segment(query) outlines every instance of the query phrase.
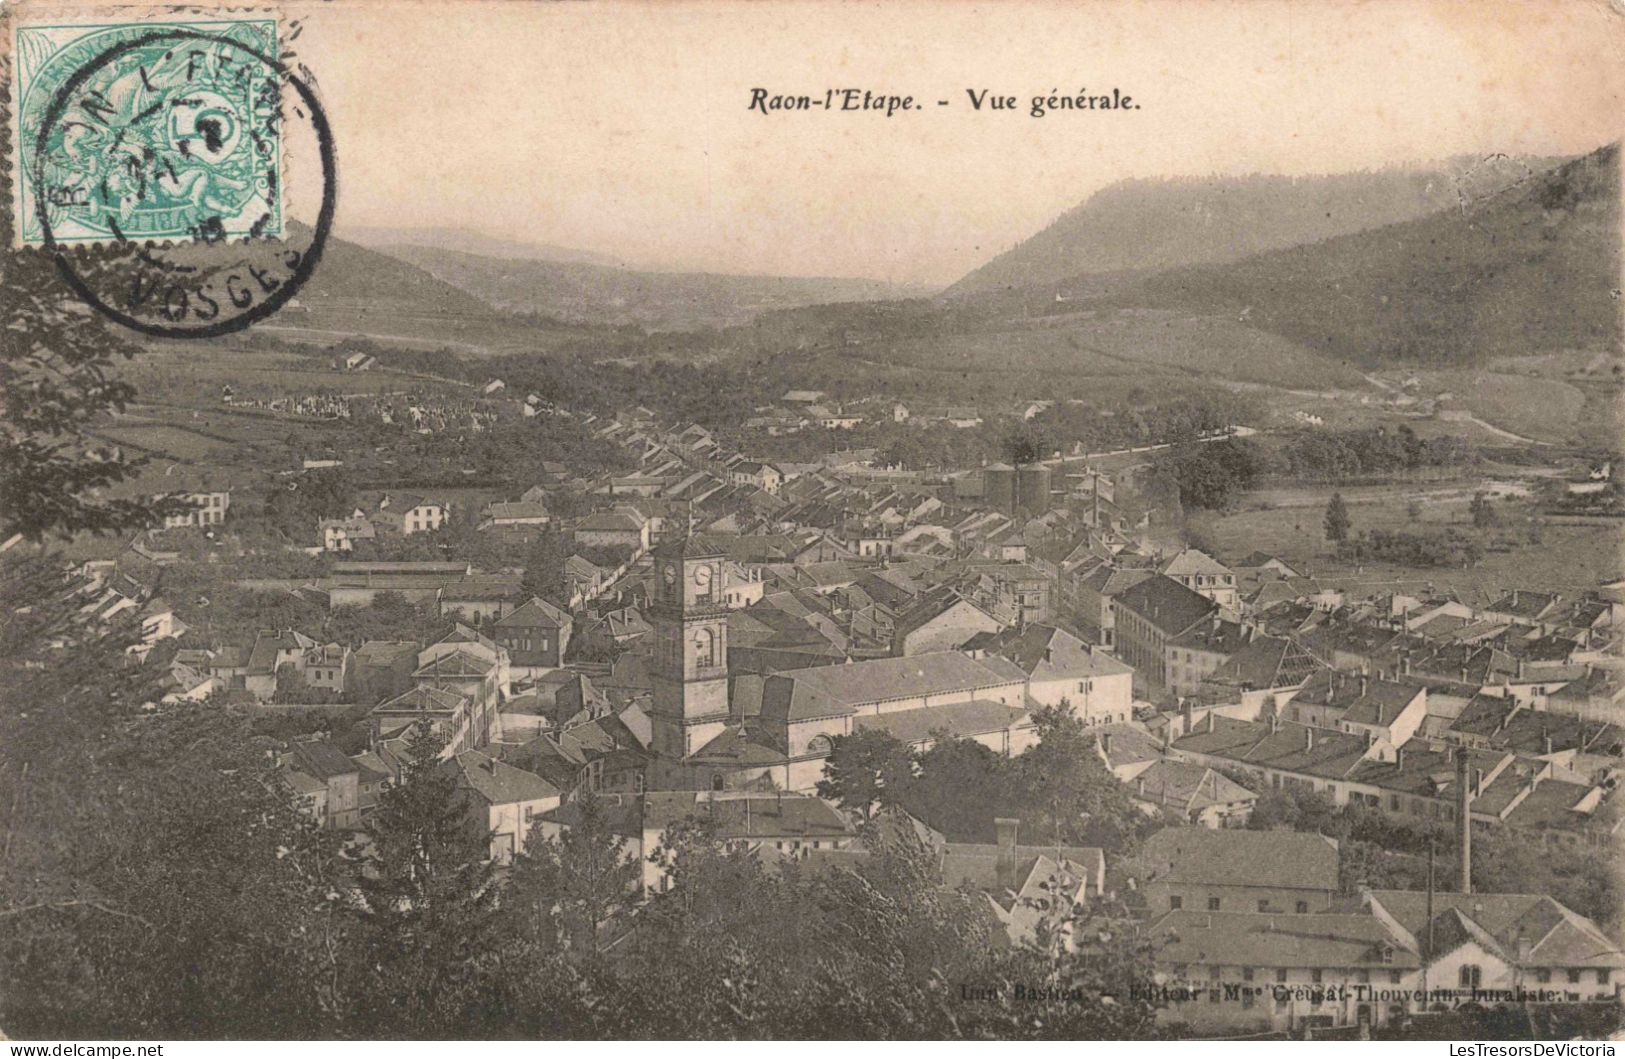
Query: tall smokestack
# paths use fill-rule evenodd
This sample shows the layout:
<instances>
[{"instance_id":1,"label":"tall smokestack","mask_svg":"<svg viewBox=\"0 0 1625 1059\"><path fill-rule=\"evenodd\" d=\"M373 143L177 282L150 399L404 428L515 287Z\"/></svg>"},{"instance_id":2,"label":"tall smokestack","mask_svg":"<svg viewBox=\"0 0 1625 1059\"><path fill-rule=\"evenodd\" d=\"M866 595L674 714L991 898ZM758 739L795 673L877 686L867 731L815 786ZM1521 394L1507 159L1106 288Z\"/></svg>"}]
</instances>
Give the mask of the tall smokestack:
<instances>
[{"instance_id":1,"label":"tall smokestack","mask_svg":"<svg viewBox=\"0 0 1625 1059\"><path fill-rule=\"evenodd\" d=\"M1456 750L1456 781L1459 789L1458 802L1458 817L1460 869L1460 893L1467 894L1472 893L1471 870L1471 824L1470 807L1473 795L1469 780L1469 765L1467 752L1463 747Z\"/></svg>"}]
</instances>

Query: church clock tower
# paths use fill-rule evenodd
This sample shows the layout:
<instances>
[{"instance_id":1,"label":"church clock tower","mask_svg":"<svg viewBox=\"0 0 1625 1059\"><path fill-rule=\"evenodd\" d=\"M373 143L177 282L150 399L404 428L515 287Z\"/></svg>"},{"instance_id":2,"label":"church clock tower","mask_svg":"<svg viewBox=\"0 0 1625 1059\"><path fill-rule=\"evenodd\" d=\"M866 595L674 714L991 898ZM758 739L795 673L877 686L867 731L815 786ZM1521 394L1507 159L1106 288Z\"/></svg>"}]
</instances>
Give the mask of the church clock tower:
<instances>
[{"instance_id":1,"label":"church clock tower","mask_svg":"<svg viewBox=\"0 0 1625 1059\"><path fill-rule=\"evenodd\" d=\"M692 537L665 543L653 551L654 584L648 616L653 628L652 693L652 750L659 756L658 774L668 777L679 771L678 763L724 731L729 719L727 648L726 571L723 551L703 538Z\"/></svg>"}]
</instances>

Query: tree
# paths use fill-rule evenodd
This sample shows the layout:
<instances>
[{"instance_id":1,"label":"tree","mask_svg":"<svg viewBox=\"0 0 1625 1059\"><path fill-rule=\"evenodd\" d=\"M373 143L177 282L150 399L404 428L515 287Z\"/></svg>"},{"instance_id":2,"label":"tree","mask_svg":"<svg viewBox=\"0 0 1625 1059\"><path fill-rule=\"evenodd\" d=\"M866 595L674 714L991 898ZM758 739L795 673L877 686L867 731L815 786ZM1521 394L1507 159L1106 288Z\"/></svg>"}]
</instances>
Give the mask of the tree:
<instances>
[{"instance_id":1,"label":"tree","mask_svg":"<svg viewBox=\"0 0 1625 1059\"><path fill-rule=\"evenodd\" d=\"M1339 492L1334 492L1328 503L1324 517L1325 540L1339 545L1346 541L1352 524L1344 501Z\"/></svg>"},{"instance_id":2,"label":"tree","mask_svg":"<svg viewBox=\"0 0 1625 1059\"><path fill-rule=\"evenodd\" d=\"M48 536L71 537L75 532L112 533L148 527L192 505L173 498L159 501L99 497L99 491L131 480L141 466L86 433L95 422L125 407L135 394L133 387L114 376L118 362L132 358L136 347L111 332L102 317L74 298L62 282L48 254L10 250L8 238L0 253L7 279L0 286L0 332L10 337L0 347L4 369L0 389L0 542L18 538L37 542Z\"/></svg>"},{"instance_id":3,"label":"tree","mask_svg":"<svg viewBox=\"0 0 1625 1059\"><path fill-rule=\"evenodd\" d=\"M1008 774L1009 760L973 739L955 737L946 732L932 732L930 749L918 756L918 776L904 789L899 804L906 812L956 841L993 841L993 818L1015 813L1015 792Z\"/></svg>"},{"instance_id":4,"label":"tree","mask_svg":"<svg viewBox=\"0 0 1625 1059\"><path fill-rule=\"evenodd\" d=\"M868 820L877 804L897 804L903 792L914 779L915 761L908 745L880 729L861 729L852 735L835 736L832 740L832 750L826 762L824 778L819 780L816 789L819 796L838 803L842 808L859 811Z\"/></svg>"},{"instance_id":5,"label":"tree","mask_svg":"<svg viewBox=\"0 0 1625 1059\"><path fill-rule=\"evenodd\" d=\"M1468 505L1473 527L1480 530L1492 527L1497 521L1495 512L1492 503L1483 491L1477 491Z\"/></svg>"},{"instance_id":6,"label":"tree","mask_svg":"<svg viewBox=\"0 0 1625 1059\"><path fill-rule=\"evenodd\" d=\"M1062 844L1098 845L1115 852L1139 835L1148 822L1128 795L1128 789L1112 775L1098 754L1094 738L1064 701L1060 707L1044 707L1033 713L1040 742L1010 763L1016 784L1023 825L1044 841Z\"/></svg>"},{"instance_id":7,"label":"tree","mask_svg":"<svg viewBox=\"0 0 1625 1059\"><path fill-rule=\"evenodd\" d=\"M516 860L503 902L505 913L519 919L519 932L533 936L544 949L558 949L578 959L600 952L602 928L616 915L628 910L641 879L641 865L627 853L625 837L612 828L608 805L595 793L586 789L570 804L574 812L573 822L556 837L545 834L539 820L531 828L523 851Z\"/></svg>"},{"instance_id":8,"label":"tree","mask_svg":"<svg viewBox=\"0 0 1625 1059\"><path fill-rule=\"evenodd\" d=\"M11 1032L41 1038L73 1030L108 1037L333 1036L342 1002L342 976L335 974L343 933L334 898L344 887L335 838L298 813L264 741L252 735L247 714L217 705L158 703L157 666L136 664L126 650L141 634L133 617L106 623L85 614L54 558L8 560L0 571L9 620L0 627L0 809L6 824L0 843L0 1022Z\"/></svg>"},{"instance_id":9,"label":"tree","mask_svg":"<svg viewBox=\"0 0 1625 1059\"><path fill-rule=\"evenodd\" d=\"M430 1033L454 1033L461 1006L477 1002L481 970L490 953L497 920L495 866L489 857L490 829L470 825L469 808L452 769L439 760L444 743L427 722L419 722L410 738L400 780L384 790L366 830L371 845L356 883L358 900L355 912L361 938L357 975L363 1000L355 1010L362 1028L414 1036Z\"/></svg>"},{"instance_id":10,"label":"tree","mask_svg":"<svg viewBox=\"0 0 1625 1059\"><path fill-rule=\"evenodd\" d=\"M1412 499L1407 502L1406 509L1407 516L1410 522L1415 523L1421 520L1423 513L1423 507L1419 500Z\"/></svg>"}]
</instances>

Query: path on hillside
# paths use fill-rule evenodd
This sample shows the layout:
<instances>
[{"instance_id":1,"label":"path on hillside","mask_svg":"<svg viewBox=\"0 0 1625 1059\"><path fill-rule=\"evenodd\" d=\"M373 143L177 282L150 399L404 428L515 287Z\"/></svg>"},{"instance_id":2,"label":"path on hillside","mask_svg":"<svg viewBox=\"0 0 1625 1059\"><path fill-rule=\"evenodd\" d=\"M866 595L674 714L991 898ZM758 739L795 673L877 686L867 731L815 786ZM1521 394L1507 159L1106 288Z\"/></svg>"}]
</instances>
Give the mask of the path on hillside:
<instances>
[{"instance_id":1,"label":"path on hillside","mask_svg":"<svg viewBox=\"0 0 1625 1059\"><path fill-rule=\"evenodd\" d=\"M1499 437L1512 441L1527 444L1550 447L1556 443L1534 439L1512 432L1496 426L1471 413L1454 416L1455 421L1470 422Z\"/></svg>"},{"instance_id":2,"label":"path on hillside","mask_svg":"<svg viewBox=\"0 0 1625 1059\"><path fill-rule=\"evenodd\" d=\"M1042 462L1048 465L1065 464L1122 455L1143 454L1170 449L1180 444L1195 443L1206 443L1227 440L1231 438L1256 436L1259 432L1257 429L1239 425L1227 427L1225 432L1194 439L1190 442L1172 442L1060 457Z\"/></svg>"}]
</instances>

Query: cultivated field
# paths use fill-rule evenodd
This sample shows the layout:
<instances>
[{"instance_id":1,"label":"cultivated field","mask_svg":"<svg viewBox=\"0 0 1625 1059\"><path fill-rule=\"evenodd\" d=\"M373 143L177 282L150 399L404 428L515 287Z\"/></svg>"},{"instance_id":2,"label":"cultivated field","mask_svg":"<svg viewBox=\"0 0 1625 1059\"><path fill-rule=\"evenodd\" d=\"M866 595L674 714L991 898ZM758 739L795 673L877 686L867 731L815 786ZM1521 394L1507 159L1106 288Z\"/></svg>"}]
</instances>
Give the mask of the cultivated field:
<instances>
[{"instance_id":1,"label":"cultivated field","mask_svg":"<svg viewBox=\"0 0 1625 1059\"><path fill-rule=\"evenodd\" d=\"M1571 525L1548 521L1542 528L1540 544L1528 543L1528 506L1516 496L1528 483L1505 480L1341 488L1355 532L1374 529L1442 532L1447 526L1472 534L1468 505L1476 488L1483 488L1497 506L1499 524L1482 538L1489 545L1499 540L1512 545L1507 551L1487 549L1481 562L1470 568L1410 567L1365 562L1359 569L1360 577L1424 580L1474 591L1481 585L1551 590L1573 595L1619 573L1622 567L1621 544L1625 525L1600 523ZM1334 487L1306 486L1249 493L1233 514L1200 513L1188 519L1191 529L1214 546L1222 560L1235 561L1255 550L1274 553L1320 577L1355 573L1355 568L1334 558L1330 544L1324 539L1323 514ZM1407 510L1411 498L1421 503L1421 517L1413 522Z\"/></svg>"}]
</instances>

